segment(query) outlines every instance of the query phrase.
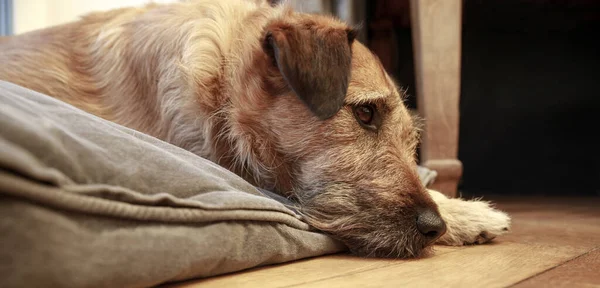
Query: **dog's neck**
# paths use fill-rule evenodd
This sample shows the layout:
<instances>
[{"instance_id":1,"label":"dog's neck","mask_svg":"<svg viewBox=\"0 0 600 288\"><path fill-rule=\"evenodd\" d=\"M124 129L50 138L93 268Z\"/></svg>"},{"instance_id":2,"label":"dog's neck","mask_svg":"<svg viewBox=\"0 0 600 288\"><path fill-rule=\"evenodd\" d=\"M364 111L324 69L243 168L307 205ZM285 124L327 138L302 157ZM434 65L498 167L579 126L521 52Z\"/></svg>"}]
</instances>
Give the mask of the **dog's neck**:
<instances>
[{"instance_id":1,"label":"dog's neck","mask_svg":"<svg viewBox=\"0 0 600 288\"><path fill-rule=\"evenodd\" d=\"M173 121L166 140L174 144L217 163L239 175L256 186L286 195L290 193L293 187L292 176L293 165L278 152L277 139L272 135L261 111L265 111L273 97L282 87L273 87L269 81L270 75L256 71L268 71L272 62L262 49L263 27L274 17L279 17L279 13L285 13L284 9L266 9L239 11L246 16L234 24L226 17L219 20L224 22L219 26L201 24L193 28L194 44L183 49L188 52L188 58L183 58L181 67L182 78L188 82L172 85L178 87L188 87L188 96L180 101L189 105L181 107L174 117L180 117L181 121ZM237 25L229 29L231 34L219 34L218 30L227 25ZM189 123L186 125L177 125L177 123ZM181 94L172 96L183 98ZM236 4L237 9L242 9Z\"/></svg>"},{"instance_id":2,"label":"dog's neck","mask_svg":"<svg viewBox=\"0 0 600 288\"><path fill-rule=\"evenodd\" d=\"M25 35L16 40L14 47L4 45L0 57L6 68L0 75L4 79L10 79L15 83L55 97L96 115L174 144L221 165L261 188L280 191L291 191L291 168L277 152L275 140L269 138L268 128L260 120L263 115L253 114L270 99L259 99L269 96L262 84L264 75L255 72L266 68L257 66L268 62L261 47L262 29L270 19L282 13L283 9L258 9L251 3L233 2L227 11L235 15L222 15L216 11L209 12L214 2L208 1L205 7L198 3L130 8L88 15L79 21ZM46 73L34 72L38 66L46 68ZM184 9L185 13L173 11L169 9ZM205 20L197 15L210 15ZM172 18L172 14L188 16ZM198 9L196 14L186 9Z\"/></svg>"},{"instance_id":3,"label":"dog's neck","mask_svg":"<svg viewBox=\"0 0 600 288\"><path fill-rule=\"evenodd\" d=\"M119 35L100 34L98 39L110 47L96 54L97 64L105 68L93 71L106 77L117 68L123 74L136 79L138 83L150 83L148 87L137 85L133 87L119 83L108 83L105 95L131 95L126 106L116 107L118 117L115 121L176 145L219 164L244 178L256 186L285 194L293 189L291 165L277 151L276 142L260 112L265 110L274 93L266 90L281 89L266 84L265 75L256 71L267 71L271 61L262 49L263 27L273 18L285 12L281 9L255 9L251 4L247 7L235 2L232 8L239 19L235 22L232 15L221 15L222 18L212 18L218 25L213 24L205 19L180 19L181 23L169 23L167 18L163 21L157 21L156 15L147 19L138 16L134 24L122 26L132 30L116 29ZM125 52L114 50L119 44L138 48L129 52L126 58L112 57ZM152 37L135 34L144 28L154 32ZM113 99L108 103L120 103L122 99ZM122 63L127 58L130 63ZM113 52L107 55L106 50Z\"/></svg>"}]
</instances>

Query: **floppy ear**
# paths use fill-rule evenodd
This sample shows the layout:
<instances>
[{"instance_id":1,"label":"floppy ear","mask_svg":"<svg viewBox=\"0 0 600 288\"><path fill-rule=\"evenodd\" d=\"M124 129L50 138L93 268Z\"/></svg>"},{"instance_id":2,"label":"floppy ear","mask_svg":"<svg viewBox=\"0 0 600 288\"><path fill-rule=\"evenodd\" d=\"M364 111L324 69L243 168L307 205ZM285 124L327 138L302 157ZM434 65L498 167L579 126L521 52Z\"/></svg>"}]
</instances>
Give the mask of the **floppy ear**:
<instances>
[{"instance_id":1,"label":"floppy ear","mask_svg":"<svg viewBox=\"0 0 600 288\"><path fill-rule=\"evenodd\" d=\"M287 24L274 24L269 26L265 40L267 52L273 57L275 63L286 82L293 91L319 119L324 120L334 116L343 106L350 78L351 60L351 46L357 33L351 28L341 29L335 29L328 27L319 27L315 25L293 25Z\"/></svg>"}]
</instances>

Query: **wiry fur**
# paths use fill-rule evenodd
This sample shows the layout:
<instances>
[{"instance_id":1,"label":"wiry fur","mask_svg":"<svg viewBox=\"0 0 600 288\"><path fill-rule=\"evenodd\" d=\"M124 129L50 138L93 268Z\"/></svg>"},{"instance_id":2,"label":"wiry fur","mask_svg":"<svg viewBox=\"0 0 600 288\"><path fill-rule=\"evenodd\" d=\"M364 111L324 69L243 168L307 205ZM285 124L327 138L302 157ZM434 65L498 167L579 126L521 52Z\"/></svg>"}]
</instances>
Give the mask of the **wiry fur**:
<instances>
[{"instance_id":1,"label":"wiry fur","mask_svg":"<svg viewBox=\"0 0 600 288\"><path fill-rule=\"evenodd\" d=\"M420 209L429 209L441 214L448 228L440 243L459 245L486 241L494 235L500 235L509 224L509 217L484 203L449 199L434 191L427 191L422 185L416 172L415 152L418 136L413 120L402 102L402 95L374 55L362 44L353 40L352 31L347 25L330 17L296 13L286 6L273 7L260 1L222 0L201 0L187 2L122 9L91 14L76 22L0 40L0 78L55 97L96 115L172 143L219 164L258 186L297 199L307 221L317 228L342 240L359 256L409 257L422 255L432 243L418 232L414 222ZM381 117L381 127L375 132L360 127L351 108L364 103L375 105Z\"/></svg>"}]
</instances>

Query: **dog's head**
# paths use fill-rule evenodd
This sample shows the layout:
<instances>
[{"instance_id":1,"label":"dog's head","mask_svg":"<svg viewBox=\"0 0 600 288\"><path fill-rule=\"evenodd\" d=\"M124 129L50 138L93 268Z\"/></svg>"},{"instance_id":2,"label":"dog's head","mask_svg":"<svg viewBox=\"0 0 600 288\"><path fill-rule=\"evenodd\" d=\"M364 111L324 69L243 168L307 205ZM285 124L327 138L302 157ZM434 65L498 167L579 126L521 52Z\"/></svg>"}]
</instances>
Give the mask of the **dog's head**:
<instances>
[{"instance_id":1,"label":"dog's head","mask_svg":"<svg viewBox=\"0 0 600 288\"><path fill-rule=\"evenodd\" d=\"M313 226L342 240L355 253L363 256L394 257L408 257L421 255L446 229L436 206L417 176L415 155L419 132L403 102L402 91L398 89L375 55L355 39L356 32L348 26L330 17L304 14L289 14L269 23L265 28L262 49L265 72L262 85L270 98L261 108L260 125L257 129L268 131L265 142L255 149L269 149L276 159L271 163L284 163L280 168L272 169L275 186L297 198L302 205L302 212Z\"/></svg>"}]
</instances>

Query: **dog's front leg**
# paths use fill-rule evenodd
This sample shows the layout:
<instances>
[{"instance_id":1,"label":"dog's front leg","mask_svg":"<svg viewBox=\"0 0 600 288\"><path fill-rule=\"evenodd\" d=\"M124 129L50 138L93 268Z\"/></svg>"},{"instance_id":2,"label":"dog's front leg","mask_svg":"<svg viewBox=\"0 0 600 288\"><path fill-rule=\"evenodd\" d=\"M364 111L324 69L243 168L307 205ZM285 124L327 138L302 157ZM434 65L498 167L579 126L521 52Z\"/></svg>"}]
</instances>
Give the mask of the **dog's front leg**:
<instances>
[{"instance_id":1,"label":"dog's front leg","mask_svg":"<svg viewBox=\"0 0 600 288\"><path fill-rule=\"evenodd\" d=\"M489 241L502 234L506 233L510 227L510 217L505 213L490 206L489 202L474 200L469 201L456 198L449 198L437 191L432 190L428 190L431 196L438 206L441 216L446 223L447 229L445 234L436 241L436 244L451 245L481 244Z\"/></svg>"}]
</instances>

